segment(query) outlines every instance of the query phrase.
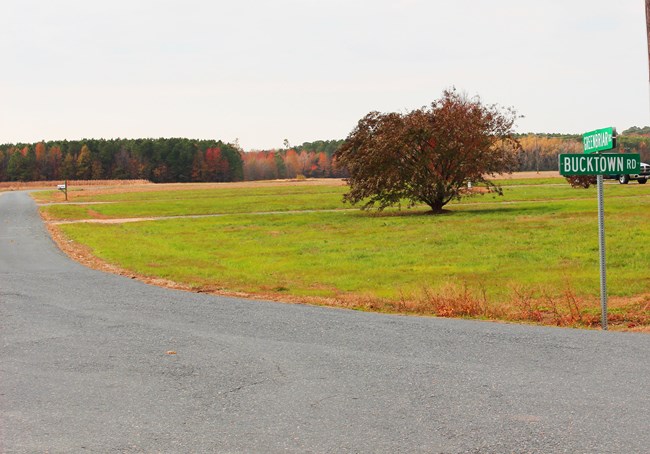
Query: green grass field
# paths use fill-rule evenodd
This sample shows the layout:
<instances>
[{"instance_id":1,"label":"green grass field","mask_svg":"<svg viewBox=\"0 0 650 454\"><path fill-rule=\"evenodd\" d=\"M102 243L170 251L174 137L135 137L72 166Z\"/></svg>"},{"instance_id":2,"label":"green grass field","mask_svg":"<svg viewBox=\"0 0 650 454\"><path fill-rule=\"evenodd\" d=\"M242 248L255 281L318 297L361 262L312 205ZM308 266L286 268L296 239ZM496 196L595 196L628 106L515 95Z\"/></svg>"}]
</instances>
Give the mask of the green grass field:
<instances>
[{"instance_id":1,"label":"green grass field","mask_svg":"<svg viewBox=\"0 0 650 454\"><path fill-rule=\"evenodd\" d=\"M67 237L88 247L101 259L140 275L163 278L195 287L241 292L341 299L375 299L395 302L420 298L426 292L443 292L450 287L481 295L492 304L512 300L514 294L528 294L538 299L553 298L568 292L590 301L598 300L599 288L597 206L595 189L572 189L561 179L549 180L508 181L503 197L492 195L474 196L449 205L446 215L428 215L425 208L379 213L362 212L340 202L345 187L300 187L223 189L112 194L82 201L113 203L91 205L53 205L41 207L53 219L82 219L92 217L121 218L215 214L222 216L202 218L184 218L117 224L76 223L59 226ZM646 211L650 206L650 186L607 184L605 197L609 292L612 296L633 297L650 293L650 260L644 246L650 232Z\"/></svg>"},{"instance_id":2,"label":"green grass field","mask_svg":"<svg viewBox=\"0 0 650 454\"><path fill-rule=\"evenodd\" d=\"M342 196L346 191L345 187L330 186L281 187L141 192L128 192L121 194L110 194L94 196L84 196L82 192L74 195L74 201L82 204L56 204L43 207L43 212L53 219L74 220L97 218L126 218L199 215L318 210L351 209L350 205L342 203ZM555 179L553 184L541 185L534 180L525 185L526 180L517 180L507 181L504 187L504 197L494 194L478 195L467 198L462 204L497 204L508 202L573 199L593 199L595 192L591 190L578 191L567 190L566 184L558 184L559 179ZM37 199L45 202L53 199L56 194L49 192L36 194ZM455 202L449 206L453 207L459 203Z\"/></svg>"},{"instance_id":3,"label":"green grass field","mask_svg":"<svg viewBox=\"0 0 650 454\"><path fill-rule=\"evenodd\" d=\"M87 197L81 194L75 194L75 202L91 203L87 205L54 205L43 207L43 211L55 219L87 219L95 217L112 218L122 218L244 213L265 211L322 210L345 208L341 202L343 187L321 186L296 187L288 186L278 187L199 190L163 191L99 195L95 197ZM42 194L43 200L48 200L48 194ZM102 202L95 205L91 202Z\"/></svg>"}]
</instances>

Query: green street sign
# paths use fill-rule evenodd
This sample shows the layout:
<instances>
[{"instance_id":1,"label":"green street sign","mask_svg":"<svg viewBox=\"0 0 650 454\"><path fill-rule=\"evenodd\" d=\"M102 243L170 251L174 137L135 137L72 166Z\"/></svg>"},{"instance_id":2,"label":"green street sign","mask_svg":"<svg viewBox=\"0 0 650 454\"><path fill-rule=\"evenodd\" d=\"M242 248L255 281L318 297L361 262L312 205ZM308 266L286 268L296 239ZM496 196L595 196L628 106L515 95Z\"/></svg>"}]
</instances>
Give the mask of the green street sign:
<instances>
[{"instance_id":1,"label":"green street sign","mask_svg":"<svg viewBox=\"0 0 650 454\"><path fill-rule=\"evenodd\" d=\"M612 127L600 129L583 134L583 145L585 154L608 150L610 150L616 147L616 130Z\"/></svg>"},{"instance_id":2,"label":"green street sign","mask_svg":"<svg viewBox=\"0 0 650 454\"><path fill-rule=\"evenodd\" d=\"M609 154L559 154L559 166L560 174L564 176L575 175L609 175L638 174L640 171L640 154L621 154L611 153Z\"/></svg>"}]
</instances>

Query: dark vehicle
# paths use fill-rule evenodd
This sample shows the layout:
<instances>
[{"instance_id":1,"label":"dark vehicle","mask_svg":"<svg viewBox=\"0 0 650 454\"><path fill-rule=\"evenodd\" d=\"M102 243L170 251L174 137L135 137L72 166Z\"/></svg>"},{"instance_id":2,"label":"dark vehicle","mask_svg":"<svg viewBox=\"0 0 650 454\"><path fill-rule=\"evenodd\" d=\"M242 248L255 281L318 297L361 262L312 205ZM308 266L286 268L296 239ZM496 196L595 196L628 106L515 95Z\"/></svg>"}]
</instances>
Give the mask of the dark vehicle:
<instances>
[{"instance_id":1,"label":"dark vehicle","mask_svg":"<svg viewBox=\"0 0 650 454\"><path fill-rule=\"evenodd\" d=\"M640 165L641 169L639 174L635 174L609 175L605 175L604 178L609 179L617 179L620 184L627 184L631 180L636 180L640 184L645 184L650 178L650 165L642 162Z\"/></svg>"}]
</instances>

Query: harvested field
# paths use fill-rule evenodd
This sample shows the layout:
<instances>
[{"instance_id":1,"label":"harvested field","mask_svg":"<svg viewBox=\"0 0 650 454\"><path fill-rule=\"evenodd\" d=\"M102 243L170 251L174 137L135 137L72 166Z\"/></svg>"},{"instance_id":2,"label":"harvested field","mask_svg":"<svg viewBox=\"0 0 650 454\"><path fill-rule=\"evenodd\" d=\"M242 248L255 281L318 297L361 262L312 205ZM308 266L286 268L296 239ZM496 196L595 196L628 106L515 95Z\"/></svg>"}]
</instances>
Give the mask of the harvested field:
<instances>
[{"instance_id":1,"label":"harvested field","mask_svg":"<svg viewBox=\"0 0 650 454\"><path fill-rule=\"evenodd\" d=\"M81 188L103 186L101 187L112 186L116 186L123 187L128 186L141 187L153 184L147 180L67 180L68 188L74 187ZM55 188L59 184L63 184L65 180L44 181L18 182L0 182L0 190L10 190L8 191L31 189L46 189L44 190Z\"/></svg>"},{"instance_id":2,"label":"harvested field","mask_svg":"<svg viewBox=\"0 0 650 454\"><path fill-rule=\"evenodd\" d=\"M345 180L330 178L312 178L308 179L293 179L215 183L153 183L147 180L68 180L69 198L74 198L74 189L84 189L85 196L94 194L92 188L101 186L102 190L96 190L102 194L121 192L133 192L175 190L190 190L203 189L273 187L297 185L302 186L345 186ZM64 182L62 180L54 181L20 182L0 182L0 190L45 189L50 189ZM544 171L540 172L518 172L511 174L496 175L495 179L504 180L541 178L555 178L560 176L557 171Z\"/></svg>"}]
</instances>

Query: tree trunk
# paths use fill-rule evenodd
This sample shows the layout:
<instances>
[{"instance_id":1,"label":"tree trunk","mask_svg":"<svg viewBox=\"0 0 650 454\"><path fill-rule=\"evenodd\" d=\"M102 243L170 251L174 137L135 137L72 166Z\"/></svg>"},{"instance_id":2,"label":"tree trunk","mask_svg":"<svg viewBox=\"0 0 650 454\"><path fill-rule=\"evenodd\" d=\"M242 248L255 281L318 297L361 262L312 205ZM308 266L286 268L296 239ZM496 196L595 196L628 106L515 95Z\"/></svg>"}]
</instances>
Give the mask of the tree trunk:
<instances>
[{"instance_id":1,"label":"tree trunk","mask_svg":"<svg viewBox=\"0 0 650 454\"><path fill-rule=\"evenodd\" d=\"M436 197L436 198L424 201L432 210L435 213L439 213L443 211L443 207L447 204L447 201L443 198L445 197Z\"/></svg>"}]
</instances>

